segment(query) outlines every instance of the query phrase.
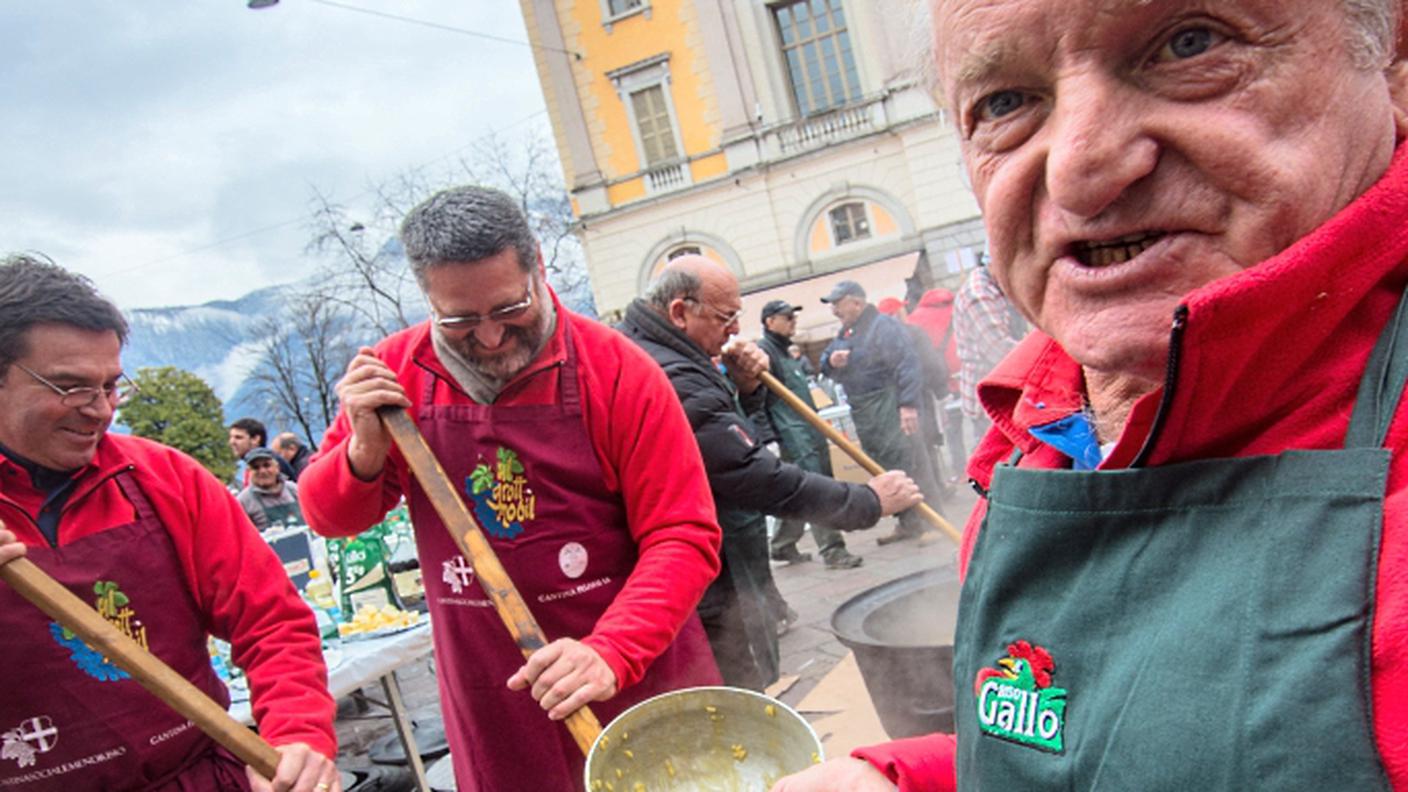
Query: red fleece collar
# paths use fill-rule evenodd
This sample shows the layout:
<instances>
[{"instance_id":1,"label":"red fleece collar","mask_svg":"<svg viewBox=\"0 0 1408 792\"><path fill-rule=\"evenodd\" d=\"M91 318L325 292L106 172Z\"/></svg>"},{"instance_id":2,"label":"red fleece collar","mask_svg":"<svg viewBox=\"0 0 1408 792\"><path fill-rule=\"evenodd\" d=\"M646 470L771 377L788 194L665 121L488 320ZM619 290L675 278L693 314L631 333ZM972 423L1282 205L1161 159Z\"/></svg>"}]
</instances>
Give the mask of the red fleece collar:
<instances>
[{"instance_id":1,"label":"red fleece collar","mask_svg":"<svg viewBox=\"0 0 1408 792\"><path fill-rule=\"evenodd\" d=\"M1269 453L1291 448L1329 448L1341 444L1357 384L1372 346L1408 282L1408 146L1400 146L1387 172L1373 187L1313 232L1270 260L1195 290L1183 301L1188 311L1172 388L1173 398L1147 461L1151 465L1193 459ZM992 467L1016 446L1029 454L1040 444L1025 430L1079 410L1084 386L1080 367L1050 338L1035 330L978 386L979 398L1003 436L989 436L975 454L969 473L986 486ZM1143 445L1153 424L1164 391L1146 395L1135 406L1125 430L1104 468L1128 466ZM1327 415L1340 415L1344 421L1325 421Z\"/></svg>"}]
</instances>

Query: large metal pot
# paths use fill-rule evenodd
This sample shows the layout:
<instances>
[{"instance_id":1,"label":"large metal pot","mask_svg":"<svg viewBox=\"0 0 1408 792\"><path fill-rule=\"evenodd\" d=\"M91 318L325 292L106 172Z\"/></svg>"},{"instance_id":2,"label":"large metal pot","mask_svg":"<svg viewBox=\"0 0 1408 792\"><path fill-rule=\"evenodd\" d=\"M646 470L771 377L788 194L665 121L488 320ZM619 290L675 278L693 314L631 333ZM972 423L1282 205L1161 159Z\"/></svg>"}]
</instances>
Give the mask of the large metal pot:
<instances>
[{"instance_id":1,"label":"large metal pot","mask_svg":"<svg viewBox=\"0 0 1408 792\"><path fill-rule=\"evenodd\" d=\"M862 677L886 733L894 739L939 731L953 732L954 684L952 674L955 614L959 583L952 568L915 573L866 590L842 604L832 615L832 627L839 640L854 653Z\"/></svg>"},{"instance_id":2,"label":"large metal pot","mask_svg":"<svg viewBox=\"0 0 1408 792\"><path fill-rule=\"evenodd\" d=\"M822 760L822 745L811 727L799 714L779 701L751 691L727 687L700 687L679 690L650 698L624 711L603 730L588 754L583 778L588 792L686 791L711 792L765 792L779 779Z\"/></svg>"}]
</instances>

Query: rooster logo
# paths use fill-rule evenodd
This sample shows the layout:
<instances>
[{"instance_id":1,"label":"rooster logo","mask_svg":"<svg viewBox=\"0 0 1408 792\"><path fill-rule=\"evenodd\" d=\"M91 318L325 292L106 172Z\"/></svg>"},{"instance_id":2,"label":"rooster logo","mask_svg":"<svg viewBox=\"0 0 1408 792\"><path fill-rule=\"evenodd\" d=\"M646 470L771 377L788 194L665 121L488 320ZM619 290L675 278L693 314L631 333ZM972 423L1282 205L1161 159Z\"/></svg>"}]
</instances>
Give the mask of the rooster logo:
<instances>
[{"instance_id":1,"label":"rooster logo","mask_svg":"<svg viewBox=\"0 0 1408 792\"><path fill-rule=\"evenodd\" d=\"M974 684L980 730L986 734L1053 753L1062 753L1064 718L1067 690L1052 687L1055 663L1048 651L1025 640L1018 640L1007 646L1007 656L997 661L997 668L984 668L977 673Z\"/></svg>"}]
</instances>

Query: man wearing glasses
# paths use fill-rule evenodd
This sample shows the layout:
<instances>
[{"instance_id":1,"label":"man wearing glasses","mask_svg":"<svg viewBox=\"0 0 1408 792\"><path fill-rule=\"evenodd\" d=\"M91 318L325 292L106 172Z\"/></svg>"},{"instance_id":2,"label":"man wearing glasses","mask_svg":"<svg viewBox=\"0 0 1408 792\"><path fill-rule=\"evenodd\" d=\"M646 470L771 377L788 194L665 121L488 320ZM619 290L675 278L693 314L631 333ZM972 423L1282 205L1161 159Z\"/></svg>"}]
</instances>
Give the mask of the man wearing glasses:
<instances>
[{"instance_id":1,"label":"man wearing glasses","mask_svg":"<svg viewBox=\"0 0 1408 792\"><path fill-rule=\"evenodd\" d=\"M842 529L863 528L920 500L917 486L902 472L891 471L875 477L866 486L838 481L784 462L767 450L750 415L761 413L766 390L759 377L768 367L768 356L754 343L725 344L738 332L741 301L739 282L729 270L702 256L680 256L669 263L642 298L631 302L620 328L663 369L685 409L703 457L724 532L723 570L698 607L724 679L728 684L761 691L779 677L778 620L789 615L771 575L765 514L808 520L823 520Z\"/></svg>"},{"instance_id":2,"label":"man wearing glasses","mask_svg":"<svg viewBox=\"0 0 1408 792\"><path fill-rule=\"evenodd\" d=\"M409 503L432 618L442 706L458 790L581 789L583 754L559 721L588 702L603 721L657 692L720 681L694 606L719 569L720 534L697 446L670 384L646 355L610 328L565 310L546 283L537 242L513 199L496 190L465 186L439 193L409 212L400 233L411 266L433 312L429 320L359 351L338 387L342 410L300 480L299 495L310 526L327 535L351 535L377 522L404 494ZM526 662L382 426L375 410L390 405L408 409L551 641Z\"/></svg>"},{"instance_id":3,"label":"man wearing glasses","mask_svg":"<svg viewBox=\"0 0 1408 792\"><path fill-rule=\"evenodd\" d=\"M338 788L333 714L316 625L279 562L222 484L190 457L150 441L107 433L116 409L136 390L122 372L120 352L128 329L122 315L85 280L35 257L13 256L0 263L0 564L23 554L215 700L228 703L228 693L209 665L207 633L231 642L234 660L247 672L261 734L283 753L273 785L259 778L77 637L67 633L9 588L0 584L0 657L4 658L6 681L0 688L0 729L5 735L0 786L51 790L44 778L73 789L136 790L290 790L320 792Z\"/></svg>"}]
</instances>

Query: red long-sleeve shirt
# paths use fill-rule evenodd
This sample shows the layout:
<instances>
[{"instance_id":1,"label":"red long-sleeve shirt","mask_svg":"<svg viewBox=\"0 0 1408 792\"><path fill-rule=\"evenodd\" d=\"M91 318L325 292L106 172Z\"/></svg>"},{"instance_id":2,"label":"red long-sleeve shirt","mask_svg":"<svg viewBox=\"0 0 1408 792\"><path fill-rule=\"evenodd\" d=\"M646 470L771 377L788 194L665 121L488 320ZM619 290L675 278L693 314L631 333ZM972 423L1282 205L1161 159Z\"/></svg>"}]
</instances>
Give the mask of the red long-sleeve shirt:
<instances>
[{"instance_id":1,"label":"red long-sleeve shirt","mask_svg":"<svg viewBox=\"0 0 1408 792\"><path fill-rule=\"evenodd\" d=\"M1184 299L1187 315L1170 399L1146 464L1153 466L1196 460L1342 448L1360 380L1372 348L1408 285L1408 146L1400 146L1390 169L1377 184L1311 234L1267 262L1199 288ZM1393 787L1408 790L1408 698L1400 694L1408 688L1408 429L1408 397L1400 400L1384 445L1392 453L1379 553L1373 618L1370 679L1375 743ZM979 396L995 425L974 454L968 473L980 486L988 487L995 466L1021 447L1023 467L1063 468L1070 460L1027 431L1081 409L1084 389L1082 369L1053 339L1034 331L979 385ZM953 736L933 735L859 749L856 754L882 769L905 792L946 792L955 788ZM1118 442L1099 469L1127 468L1151 434L1164 394L1162 389L1137 401ZM981 525L985 502L980 501L967 525L960 555L963 576Z\"/></svg>"},{"instance_id":2,"label":"red long-sleeve shirt","mask_svg":"<svg viewBox=\"0 0 1408 792\"><path fill-rule=\"evenodd\" d=\"M77 474L78 483L60 512L58 547L133 521L135 512L113 476L128 467L171 537L188 590L204 619L203 630L231 643L232 660L245 671L249 681L253 713L263 738L276 746L301 741L328 757L336 756L335 703L327 691L327 675L314 616L300 598L280 562L226 488L194 460L180 452L145 439L108 434L99 444L93 461ZM48 546L35 521L46 496L32 485L29 472L0 454L0 519L26 546Z\"/></svg>"},{"instance_id":3,"label":"red long-sleeve shirt","mask_svg":"<svg viewBox=\"0 0 1408 792\"><path fill-rule=\"evenodd\" d=\"M584 420L609 490L620 494L626 510L627 527L638 546L639 558L623 589L598 619L590 635L579 638L604 657L623 689L639 680L650 663L667 647L719 570L720 531L699 451L680 404L663 373L641 350L609 327L566 311L553 296L558 316L557 329L538 357L503 388L496 405L554 404L565 351L564 326L570 321L576 348ZM343 412L326 434L320 450L300 477L299 492L304 514L315 531L331 536L352 535L379 521L409 487L409 473L402 457L394 448L379 478L366 483L353 475L345 457L351 425ZM377 354L394 372L414 405L422 399L427 378L439 378L445 404L473 404L444 368L433 350L428 322L390 336L375 347Z\"/></svg>"}]
</instances>

